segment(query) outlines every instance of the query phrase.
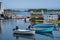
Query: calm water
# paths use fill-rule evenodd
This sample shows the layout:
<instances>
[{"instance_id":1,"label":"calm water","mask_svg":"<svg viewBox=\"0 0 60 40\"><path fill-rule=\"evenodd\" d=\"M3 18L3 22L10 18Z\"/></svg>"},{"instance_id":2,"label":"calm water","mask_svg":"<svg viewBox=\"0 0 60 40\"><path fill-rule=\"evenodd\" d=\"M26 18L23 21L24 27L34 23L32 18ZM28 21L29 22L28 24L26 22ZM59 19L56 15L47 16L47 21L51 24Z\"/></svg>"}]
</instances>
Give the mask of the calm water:
<instances>
[{"instance_id":1,"label":"calm water","mask_svg":"<svg viewBox=\"0 0 60 40\"><path fill-rule=\"evenodd\" d=\"M13 34L13 27L14 29L17 24L19 27L19 28L23 28L23 29L27 28L30 24L31 23L25 23L24 20L11 19L7 19L9 20L0 20L0 40L60 40L60 38L54 38L52 33L43 33L37 34L36 32L36 34L32 36L28 35L21 35ZM27 14L23 15L25 16L27 16ZM24 14L20 14L22 15ZM18 15L18 14L17 13L17 15Z\"/></svg>"}]
</instances>

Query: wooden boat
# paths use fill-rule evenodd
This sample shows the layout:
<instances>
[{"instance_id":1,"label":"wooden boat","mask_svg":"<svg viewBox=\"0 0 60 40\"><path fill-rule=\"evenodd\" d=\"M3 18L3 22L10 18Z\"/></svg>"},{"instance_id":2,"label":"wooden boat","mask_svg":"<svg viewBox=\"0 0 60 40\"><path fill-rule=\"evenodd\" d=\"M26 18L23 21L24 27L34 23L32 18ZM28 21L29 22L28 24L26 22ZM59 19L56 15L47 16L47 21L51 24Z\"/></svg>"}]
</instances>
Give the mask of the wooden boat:
<instances>
[{"instance_id":1,"label":"wooden boat","mask_svg":"<svg viewBox=\"0 0 60 40\"><path fill-rule=\"evenodd\" d=\"M33 29L34 29L36 33L45 32L52 32L54 30L54 26L56 25L52 24L42 24L38 23L40 24L35 24L33 25Z\"/></svg>"},{"instance_id":2,"label":"wooden boat","mask_svg":"<svg viewBox=\"0 0 60 40\"><path fill-rule=\"evenodd\" d=\"M19 30L15 30L14 33L19 34L31 35L34 35L35 33L35 31L31 30L21 29L17 29Z\"/></svg>"}]
</instances>

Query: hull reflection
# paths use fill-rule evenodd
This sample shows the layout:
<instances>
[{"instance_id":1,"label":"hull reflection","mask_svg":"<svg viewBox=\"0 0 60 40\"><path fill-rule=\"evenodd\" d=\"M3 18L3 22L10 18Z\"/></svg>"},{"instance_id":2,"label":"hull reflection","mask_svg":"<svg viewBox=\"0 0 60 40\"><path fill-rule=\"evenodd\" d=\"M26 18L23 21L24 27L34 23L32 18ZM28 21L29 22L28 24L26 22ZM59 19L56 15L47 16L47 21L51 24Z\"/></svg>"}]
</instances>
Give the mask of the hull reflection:
<instances>
[{"instance_id":1,"label":"hull reflection","mask_svg":"<svg viewBox=\"0 0 60 40\"><path fill-rule=\"evenodd\" d=\"M39 34L50 37L51 38L53 38L53 36L52 32L48 32L50 33L36 33Z\"/></svg>"},{"instance_id":2,"label":"hull reflection","mask_svg":"<svg viewBox=\"0 0 60 40\"><path fill-rule=\"evenodd\" d=\"M13 34L14 37L16 37L16 39L23 38L31 39L35 40L35 35L24 35L20 34L22 35L18 34Z\"/></svg>"},{"instance_id":3,"label":"hull reflection","mask_svg":"<svg viewBox=\"0 0 60 40\"><path fill-rule=\"evenodd\" d=\"M1 19L0 21L0 34L1 32Z\"/></svg>"}]
</instances>

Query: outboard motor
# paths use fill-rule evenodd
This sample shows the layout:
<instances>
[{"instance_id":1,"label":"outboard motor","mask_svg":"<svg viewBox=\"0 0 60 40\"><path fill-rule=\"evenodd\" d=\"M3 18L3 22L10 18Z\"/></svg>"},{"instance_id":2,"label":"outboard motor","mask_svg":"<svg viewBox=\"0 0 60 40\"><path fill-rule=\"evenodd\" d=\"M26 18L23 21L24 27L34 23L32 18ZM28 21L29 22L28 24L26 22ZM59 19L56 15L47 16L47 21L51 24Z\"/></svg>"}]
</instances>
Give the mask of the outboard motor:
<instances>
[{"instance_id":1,"label":"outboard motor","mask_svg":"<svg viewBox=\"0 0 60 40\"><path fill-rule=\"evenodd\" d=\"M19 29L17 25L16 28L13 29L13 31L18 30Z\"/></svg>"},{"instance_id":2,"label":"outboard motor","mask_svg":"<svg viewBox=\"0 0 60 40\"><path fill-rule=\"evenodd\" d=\"M18 30L18 26L16 26L16 30Z\"/></svg>"},{"instance_id":3,"label":"outboard motor","mask_svg":"<svg viewBox=\"0 0 60 40\"><path fill-rule=\"evenodd\" d=\"M4 17L3 13L2 15L1 13L1 17Z\"/></svg>"}]
</instances>

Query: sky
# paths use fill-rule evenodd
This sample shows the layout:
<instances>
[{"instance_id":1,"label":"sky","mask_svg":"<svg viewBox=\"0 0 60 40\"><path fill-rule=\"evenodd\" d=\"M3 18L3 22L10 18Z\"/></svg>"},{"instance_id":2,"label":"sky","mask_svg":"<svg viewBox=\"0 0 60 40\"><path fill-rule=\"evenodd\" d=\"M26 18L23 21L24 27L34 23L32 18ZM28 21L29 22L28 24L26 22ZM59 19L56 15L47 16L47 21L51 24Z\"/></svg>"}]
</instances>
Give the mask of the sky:
<instances>
[{"instance_id":1,"label":"sky","mask_svg":"<svg viewBox=\"0 0 60 40\"><path fill-rule=\"evenodd\" d=\"M15 9L26 8L30 9L31 8L42 8L55 9L60 9L60 0L0 0L0 2L2 2L5 10L6 9Z\"/></svg>"}]
</instances>

